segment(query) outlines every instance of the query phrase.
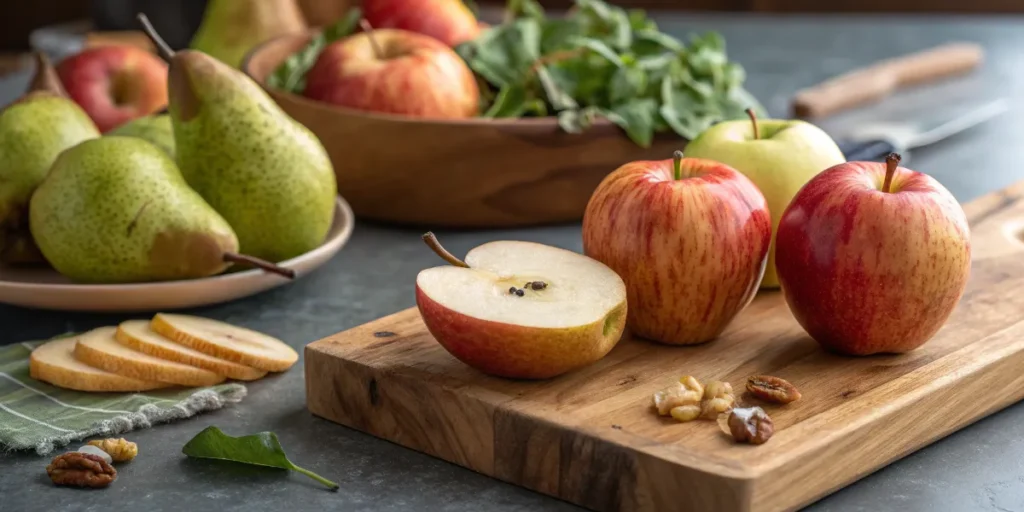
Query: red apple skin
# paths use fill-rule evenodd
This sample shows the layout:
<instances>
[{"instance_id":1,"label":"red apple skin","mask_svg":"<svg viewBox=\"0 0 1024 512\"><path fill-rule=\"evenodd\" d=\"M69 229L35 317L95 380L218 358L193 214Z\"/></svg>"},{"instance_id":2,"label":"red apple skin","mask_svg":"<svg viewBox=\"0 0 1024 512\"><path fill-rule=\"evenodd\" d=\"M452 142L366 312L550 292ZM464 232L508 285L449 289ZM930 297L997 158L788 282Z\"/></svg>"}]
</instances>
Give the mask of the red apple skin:
<instances>
[{"instance_id":1,"label":"red apple skin","mask_svg":"<svg viewBox=\"0 0 1024 512\"><path fill-rule=\"evenodd\" d=\"M164 108L168 103L167 85L168 65L153 53L132 46L102 46L85 50L60 62L57 68L58 74L70 97L82 107L102 132L107 132L131 120L154 113Z\"/></svg>"},{"instance_id":2,"label":"red apple skin","mask_svg":"<svg viewBox=\"0 0 1024 512\"><path fill-rule=\"evenodd\" d=\"M483 29L471 10L461 0L363 0L362 5L364 18L375 28L390 28L410 31L434 38L452 47L475 38Z\"/></svg>"},{"instance_id":3,"label":"red apple skin","mask_svg":"<svg viewBox=\"0 0 1024 512\"><path fill-rule=\"evenodd\" d=\"M583 326L562 329L536 328L484 320L459 313L436 302L417 286L416 291L417 306L429 332L453 356L468 365L490 375L515 379L548 379L591 364L603 358L619 341L626 321L627 301L614 309L601 321Z\"/></svg>"},{"instance_id":4,"label":"red apple skin","mask_svg":"<svg viewBox=\"0 0 1024 512\"><path fill-rule=\"evenodd\" d=\"M335 42L325 48L307 75L307 83L304 94L308 98L360 110L429 118L464 118L476 116L479 106L479 90L472 72L459 56L450 48L430 37L402 30L385 29L372 31L372 35L383 50L384 58L378 58L367 33L359 33Z\"/></svg>"},{"instance_id":5,"label":"red apple skin","mask_svg":"<svg viewBox=\"0 0 1024 512\"><path fill-rule=\"evenodd\" d=\"M971 253L969 228L966 216L954 197L932 177L898 166L892 181L891 194L880 191L885 177L885 163L851 162L828 168L805 185L782 214L776 240L776 259L782 292L797 321L821 346L836 352L853 355L908 352L921 346L938 331L960 300L969 277Z\"/></svg>"},{"instance_id":6,"label":"red apple skin","mask_svg":"<svg viewBox=\"0 0 1024 512\"><path fill-rule=\"evenodd\" d=\"M606 177L593 194L585 211L583 222L583 248L585 254L606 264L620 275L626 283L629 308L627 327L639 336L667 344L686 345L708 342L718 336L728 324L754 297L762 279L771 238L771 220L765 198L749 179L731 167L707 159L685 158L681 161L685 177L679 181L673 178L673 160L631 162L624 165Z\"/></svg>"}]
</instances>

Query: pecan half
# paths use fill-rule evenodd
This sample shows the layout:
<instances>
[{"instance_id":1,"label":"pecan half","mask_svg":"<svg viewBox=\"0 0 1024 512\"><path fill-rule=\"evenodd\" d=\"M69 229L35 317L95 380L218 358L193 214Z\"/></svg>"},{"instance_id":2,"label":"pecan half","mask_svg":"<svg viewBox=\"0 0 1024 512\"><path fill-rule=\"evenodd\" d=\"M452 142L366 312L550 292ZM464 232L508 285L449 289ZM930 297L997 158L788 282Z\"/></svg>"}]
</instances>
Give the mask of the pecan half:
<instances>
[{"instance_id":1,"label":"pecan half","mask_svg":"<svg viewBox=\"0 0 1024 512\"><path fill-rule=\"evenodd\" d=\"M117 471L100 456L78 452L68 452L55 457L47 467L46 470L54 484L59 485L96 488L106 487L116 479Z\"/></svg>"},{"instance_id":2,"label":"pecan half","mask_svg":"<svg viewBox=\"0 0 1024 512\"><path fill-rule=\"evenodd\" d=\"M756 397L769 402L786 404L800 399L802 395L797 388L787 381L778 377L763 375L750 376L746 384L746 390Z\"/></svg>"},{"instance_id":3,"label":"pecan half","mask_svg":"<svg viewBox=\"0 0 1024 512\"><path fill-rule=\"evenodd\" d=\"M768 441L774 432L773 422L764 410L759 407L735 408L729 413L727 423L730 433L735 441L758 445Z\"/></svg>"}]
</instances>

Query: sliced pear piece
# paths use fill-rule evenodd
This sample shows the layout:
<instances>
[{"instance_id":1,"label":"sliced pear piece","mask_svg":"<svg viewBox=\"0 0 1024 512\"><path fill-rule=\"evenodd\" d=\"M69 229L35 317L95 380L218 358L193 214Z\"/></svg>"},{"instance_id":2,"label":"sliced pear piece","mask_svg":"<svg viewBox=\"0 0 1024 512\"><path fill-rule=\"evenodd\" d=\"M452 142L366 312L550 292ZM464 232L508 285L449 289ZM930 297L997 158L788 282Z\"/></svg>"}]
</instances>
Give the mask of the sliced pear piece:
<instances>
[{"instance_id":1,"label":"sliced pear piece","mask_svg":"<svg viewBox=\"0 0 1024 512\"><path fill-rule=\"evenodd\" d=\"M32 378L63 388L80 391L97 392L138 392L169 387L172 385L162 382L141 380L122 376L89 366L75 359L73 352L79 336L54 340L35 348L30 355L29 372Z\"/></svg>"},{"instance_id":2,"label":"sliced pear piece","mask_svg":"<svg viewBox=\"0 0 1024 512\"><path fill-rule=\"evenodd\" d=\"M204 369L163 359L133 350L115 341L116 327L103 327L89 332L78 339L74 351L75 358L88 365L127 377L145 380L153 380L187 386L208 386L223 382L225 377Z\"/></svg>"},{"instance_id":3,"label":"sliced pear piece","mask_svg":"<svg viewBox=\"0 0 1024 512\"><path fill-rule=\"evenodd\" d=\"M115 337L118 342L134 350L156 357L205 369L232 379L250 381L264 377L268 372L211 356L181 344L176 343L153 331L148 320L131 320L121 323L118 327Z\"/></svg>"},{"instance_id":4,"label":"sliced pear piece","mask_svg":"<svg viewBox=\"0 0 1024 512\"><path fill-rule=\"evenodd\" d=\"M155 315L151 323L152 329L158 333L177 342L209 355L259 369L275 372L287 370L298 360L298 353L282 341L259 332L210 319L194 316L159 313Z\"/></svg>"},{"instance_id":5,"label":"sliced pear piece","mask_svg":"<svg viewBox=\"0 0 1024 512\"><path fill-rule=\"evenodd\" d=\"M429 232L424 239L438 255L453 265L425 269L418 274L416 282L416 302L425 324L437 341L457 359L486 373L503 377L533 379L550 378L593 363L605 356L619 341L625 325L627 310L626 288L622 279L606 265L579 253L531 242L501 241L486 243L471 250L462 262L444 250Z\"/></svg>"}]
</instances>

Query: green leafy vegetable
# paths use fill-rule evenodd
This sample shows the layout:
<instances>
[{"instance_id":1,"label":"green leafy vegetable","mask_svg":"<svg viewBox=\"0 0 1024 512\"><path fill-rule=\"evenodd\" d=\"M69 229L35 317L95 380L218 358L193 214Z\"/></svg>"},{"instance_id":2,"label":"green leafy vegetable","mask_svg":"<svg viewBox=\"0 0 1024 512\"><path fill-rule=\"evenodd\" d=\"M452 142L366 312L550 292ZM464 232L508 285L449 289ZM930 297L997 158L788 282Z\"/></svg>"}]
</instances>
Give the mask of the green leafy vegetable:
<instances>
[{"instance_id":1,"label":"green leafy vegetable","mask_svg":"<svg viewBox=\"0 0 1024 512\"><path fill-rule=\"evenodd\" d=\"M324 48L331 43L352 34L355 30L362 15L360 8L352 8L344 17L334 24L327 27L319 33L302 49L287 58L267 79L268 86L294 93L301 93L305 88L305 75L314 64Z\"/></svg>"},{"instance_id":2,"label":"green leafy vegetable","mask_svg":"<svg viewBox=\"0 0 1024 512\"><path fill-rule=\"evenodd\" d=\"M484 117L557 116L560 128L571 133L581 133L601 117L619 125L635 143L648 148L656 133L670 131L691 140L712 124L725 120L746 118L747 107L764 116L763 106L743 88L745 74L741 66L727 59L723 37L713 32L692 36L687 44L661 31L641 10L626 10L599 0L575 0L575 6L565 18L549 18L536 0L508 0L505 23L486 29L477 39L460 45L455 49L477 75L481 86Z\"/></svg>"},{"instance_id":3,"label":"green leafy vegetable","mask_svg":"<svg viewBox=\"0 0 1024 512\"><path fill-rule=\"evenodd\" d=\"M237 437L228 436L215 426L210 426L199 433L184 446L182 450L185 455L192 457L224 460L296 471L305 475L327 486L332 490L337 490L339 485L303 468L297 466L288 459L275 434L271 432L264 432L252 435Z\"/></svg>"}]
</instances>

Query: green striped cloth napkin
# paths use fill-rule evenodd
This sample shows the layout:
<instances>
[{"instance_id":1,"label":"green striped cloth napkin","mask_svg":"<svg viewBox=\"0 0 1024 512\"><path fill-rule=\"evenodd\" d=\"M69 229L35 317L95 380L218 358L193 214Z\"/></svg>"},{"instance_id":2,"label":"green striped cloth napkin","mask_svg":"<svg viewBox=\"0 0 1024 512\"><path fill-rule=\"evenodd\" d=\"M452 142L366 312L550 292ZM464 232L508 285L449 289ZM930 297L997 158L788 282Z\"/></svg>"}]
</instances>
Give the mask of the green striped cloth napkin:
<instances>
[{"instance_id":1,"label":"green striped cloth napkin","mask_svg":"<svg viewBox=\"0 0 1024 512\"><path fill-rule=\"evenodd\" d=\"M219 409L227 404L240 401L247 394L244 385L233 383L203 388L173 388L136 393L88 393L63 389L32 379L29 375L29 356L32 349L45 342L25 342L0 348L0 448L10 451L34 449L39 455L47 455L55 449L92 436L108 436L190 417L203 412Z\"/></svg>"}]
</instances>

